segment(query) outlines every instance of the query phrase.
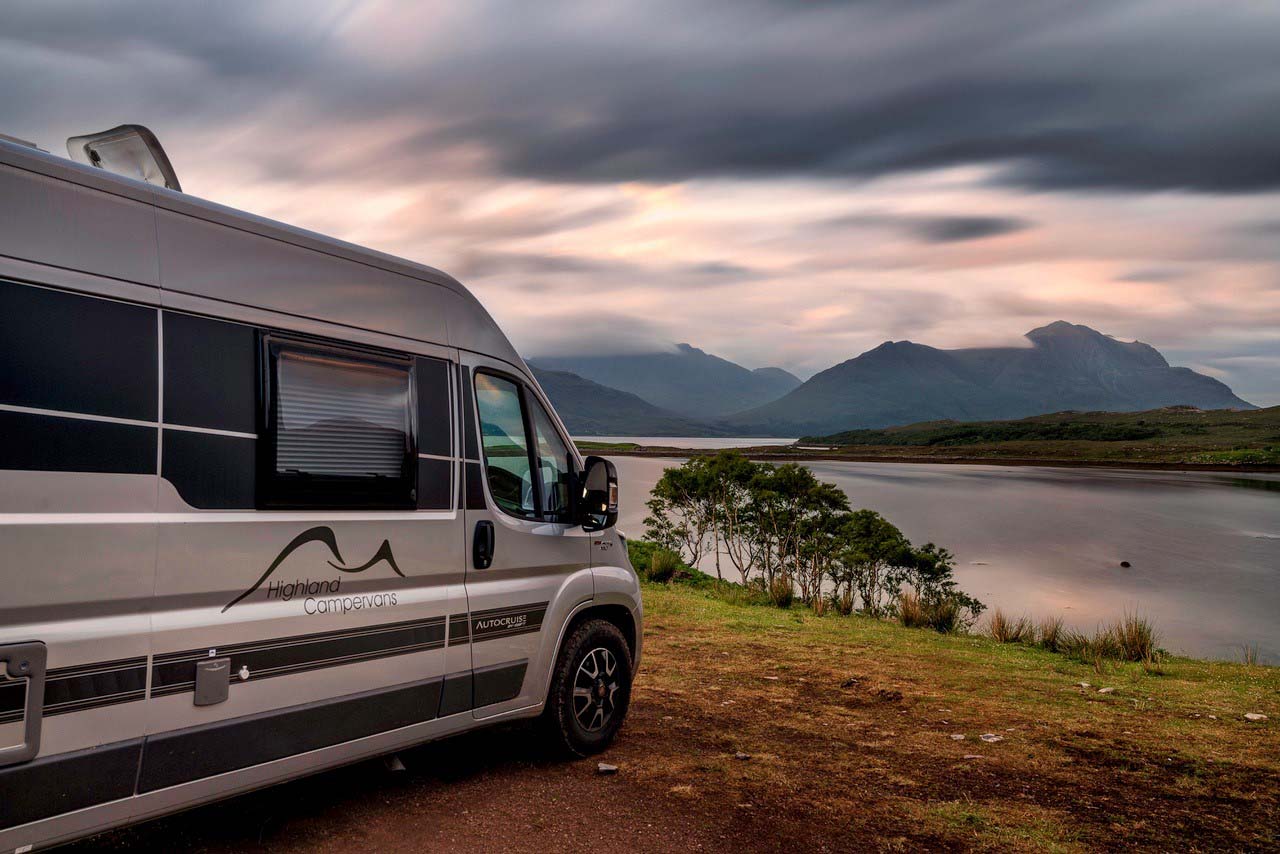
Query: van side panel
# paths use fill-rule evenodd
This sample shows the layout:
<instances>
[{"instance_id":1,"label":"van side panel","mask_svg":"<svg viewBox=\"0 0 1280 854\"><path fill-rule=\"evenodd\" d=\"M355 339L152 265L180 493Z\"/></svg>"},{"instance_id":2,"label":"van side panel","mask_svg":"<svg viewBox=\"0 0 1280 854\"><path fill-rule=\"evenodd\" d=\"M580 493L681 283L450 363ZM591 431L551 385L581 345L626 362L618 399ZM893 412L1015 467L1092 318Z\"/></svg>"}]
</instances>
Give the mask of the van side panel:
<instances>
[{"instance_id":1,"label":"van side panel","mask_svg":"<svg viewBox=\"0 0 1280 854\"><path fill-rule=\"evenodd\" d=\"M175 211L156 209L160 263L163 269L164 289L330 321L413 339L449 344L449 337L441 301L449 291L437 285Z\"/></svg>"},{"instance_id":2,"label":"van side panel","mask_svg":"<svg viewBox=\"0 0 1280 854\"><path fill-rule=\"evenodd\" d=\"M133 198L60 180L0 162L0 255L42 264L158 287L159 283L154 211L144 188Z\"/></svg>"},{"instance_id":3,"label":"van side panel","mask_svg":"<svg viewBox=\"0 0 1280 854\"><path fill-rule=\"evenodd\" d=\"M91 752L104 743L121 746L108 757L113 764L136 759L143 727L155 562L159 373L158 313L155 309L0 280L0 530L0 643L38 640L46 645L48 658L39 755L33 762L0 768L0 790L25 792L22 809L0 810L0 827L128 796L118 775L86 774L108 755ZM0 681L0 744L20 741L22 681Z\"/></svg>"}]
</instances>

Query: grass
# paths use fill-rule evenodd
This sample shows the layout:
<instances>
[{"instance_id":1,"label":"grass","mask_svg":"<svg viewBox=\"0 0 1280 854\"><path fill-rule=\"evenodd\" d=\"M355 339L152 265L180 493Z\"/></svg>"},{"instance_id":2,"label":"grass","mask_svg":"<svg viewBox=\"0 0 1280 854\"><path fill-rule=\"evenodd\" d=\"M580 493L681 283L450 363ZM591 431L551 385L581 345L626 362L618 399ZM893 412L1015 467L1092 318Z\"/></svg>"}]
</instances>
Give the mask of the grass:
<instances>
[{"instance_id":1,"label":"grass","mask_svg":"<svg viewBox=\"0 0 1280 854\"><path fill-rule=\"evenodd\" d=\"M626 777L661 794L685 786L678 798L696 798L708 812L728 811L795 846L839 850L850 848L1069 851L1127 848L1166 850L1274 849L1280 841L1280 668L1165 657L1154 674L1143 662L1104 660L1102 668L1028 643L1001 643L989 637L915 630L884 620L725 601L718 588L645 584L646 646L620 760ZM1269 722L1248 723L1244 712L1267 713ZM1122 622L1145 643L1135 616ZM1037 643L1045 636L1042 625L1028 630ZM733 761L736 750L750 754L750 761ZM978 738L989 733L1003 736L992 744Z\"/></svg>"},{"instance_id":2,"label":"grass","mask_svg":"<svg viewBox=\"0 0 1280 854\"><path fill-rule=\"evenodd\" d=\"M1035 626L1028 617L1010 618L999 608L994 608L989 618L987 631L991 638L1000 643L1018 643L1029 644L1035 642Z\"/></svg>"}]
</instances>

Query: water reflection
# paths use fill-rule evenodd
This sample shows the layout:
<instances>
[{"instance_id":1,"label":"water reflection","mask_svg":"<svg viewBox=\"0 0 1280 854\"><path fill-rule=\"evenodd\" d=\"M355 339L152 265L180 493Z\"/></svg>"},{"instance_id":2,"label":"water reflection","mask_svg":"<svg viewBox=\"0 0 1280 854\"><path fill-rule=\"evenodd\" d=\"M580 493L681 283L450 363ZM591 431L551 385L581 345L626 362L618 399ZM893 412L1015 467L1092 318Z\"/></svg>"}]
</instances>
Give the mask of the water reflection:
<instances>
[{"instance_id":1,"label":"water reflection","mask_svg":"<svg viewBox=\"0 0 1280 854\"><path fill-rule=\"evenodd\" d=\"M1186 473L1106 469L817 462L808 464L819 478L839 484L855 506L879 510L916 542L935 541L957 554L957 577L964 588L987 603L1038 617L1060 614L1073 628L1088 629L1135 609L1153 618L1163 633L1163 646L1179 652L1227 659L1238 658L1241 644L1257 644L1265 660L1280 664L1280 496L1280 476L1227 473ZM615 457L622 485L622 528L632 536L642 535L647 495L664 468L680 460Z\"/></svg>"}]
</instances>

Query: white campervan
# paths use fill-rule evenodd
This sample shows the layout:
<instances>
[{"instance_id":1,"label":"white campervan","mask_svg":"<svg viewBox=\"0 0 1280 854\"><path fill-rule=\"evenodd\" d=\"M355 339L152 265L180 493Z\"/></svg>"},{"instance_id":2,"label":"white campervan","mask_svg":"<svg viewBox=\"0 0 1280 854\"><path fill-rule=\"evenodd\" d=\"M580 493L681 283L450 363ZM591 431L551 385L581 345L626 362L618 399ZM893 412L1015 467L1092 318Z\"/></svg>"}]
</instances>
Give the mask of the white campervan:
<instances>
[{"instance_id":1,"label":"white campervan","mask_svg":"<svg viewBox=\"0 0 1280 854\"><path fill-rule=\"evenodd\" d=\"M491 723L539 715L566 750L581 756L606 747L623 721L640 652L641 604L637 580L617 530L617 474L605 459L580 457L529 370L477 299L442 272L183 195L154 136L130 125L68 142L78 163L0 138L0 852L45 846Z\"/></svg>"}]
</instances>

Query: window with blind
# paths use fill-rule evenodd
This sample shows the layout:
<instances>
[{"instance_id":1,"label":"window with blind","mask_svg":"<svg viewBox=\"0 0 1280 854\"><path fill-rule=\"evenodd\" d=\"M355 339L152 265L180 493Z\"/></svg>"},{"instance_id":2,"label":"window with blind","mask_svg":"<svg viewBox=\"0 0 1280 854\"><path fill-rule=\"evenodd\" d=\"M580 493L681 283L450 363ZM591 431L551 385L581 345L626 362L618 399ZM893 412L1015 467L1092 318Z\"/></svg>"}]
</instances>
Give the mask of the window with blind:
<instances>
[{"instance_id":1,"label":"window with blind","mask_svg":"<svg viewBox=\"0 0 1280 854\"><path fill-rule=\"evenodd\" d=\"M265 351L269 367L266 434L261 461L263 503L270 506L377 507L411 507L416 502L416 460L412 361L269 339Z\"/></svg>"}]
</instances>

